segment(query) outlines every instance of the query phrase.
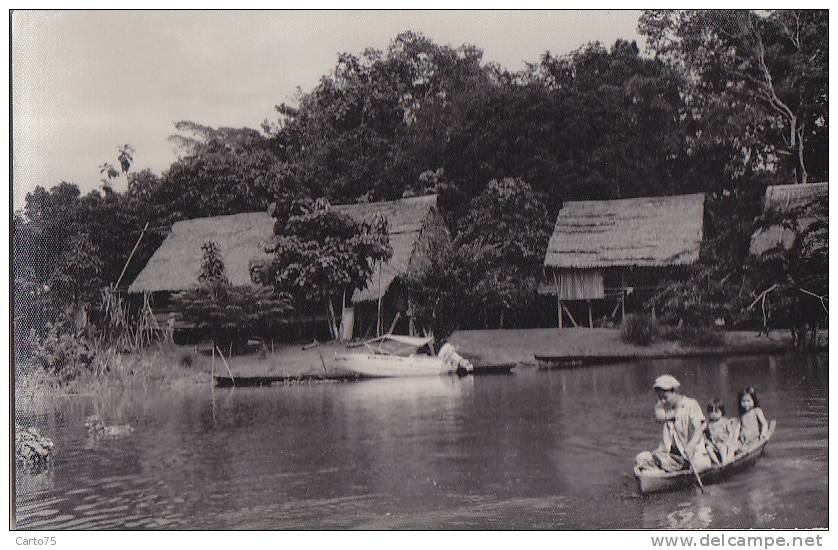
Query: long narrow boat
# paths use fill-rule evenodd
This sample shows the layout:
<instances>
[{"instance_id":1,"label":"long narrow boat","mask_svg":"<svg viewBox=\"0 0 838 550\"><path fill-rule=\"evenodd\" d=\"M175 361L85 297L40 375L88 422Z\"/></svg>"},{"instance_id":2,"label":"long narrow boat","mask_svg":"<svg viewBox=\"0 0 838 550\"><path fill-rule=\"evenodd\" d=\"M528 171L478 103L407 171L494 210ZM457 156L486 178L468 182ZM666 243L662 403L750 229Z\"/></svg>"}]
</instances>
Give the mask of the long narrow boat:
<instances>
[{"instance_id":1,"label":"long narrow boat","mask_svg":"<svg viewBox=\"0 0 838 550\"><path fill-rule=\"evenodd\" d=\"M365 351L335 354L335 365L365 377L397 377L438 375L455 373L459 370L472 371L473 366L457 354L453 347L448 344L441 349L439 355L418 354L418 350L432 343L433 337L424 338L395 335L385 335L363 343Z\"/></svg>"},{"instance_id":2,"label":"long narrow boat","mask_svg":"<svg viewBox=\"0 0 838 550\"><path fill-rule=\"evenodd\" d=\"M755 443L750 447L739 453L732 462L724 465L715 465L699 472L703 484L715 483L751 466L757 461L762 454L768 442L773 435L776 425L776 421L772 420L769 424L766 438ZM640 471L635 465L634 472L639 484L640 492L644 494L677 490L693 486L697 481L694 473L690 470L675 472L651 471Z\"/></svg>"}]
</instances>

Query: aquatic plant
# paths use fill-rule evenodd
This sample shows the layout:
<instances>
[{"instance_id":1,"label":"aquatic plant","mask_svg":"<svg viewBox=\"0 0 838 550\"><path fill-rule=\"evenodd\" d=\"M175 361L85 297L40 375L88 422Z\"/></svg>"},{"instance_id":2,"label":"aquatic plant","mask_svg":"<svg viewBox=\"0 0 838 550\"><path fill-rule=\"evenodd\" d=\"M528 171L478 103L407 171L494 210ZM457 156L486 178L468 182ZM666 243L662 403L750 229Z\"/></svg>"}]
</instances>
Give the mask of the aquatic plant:
<instances>
[{"instance_id":1,"label":"aquatic plant","mask_svg":"<svg viewBox=\"0 0 838 550\"><path fill-rule=\"evenodd\" d=\"M29 471L40 471L46 468L49 464L51 457L54 444L50 438L41 435L37 428L31 427L25 429L16 424L15 427L15 457L17 465Z\"/></svg>"},{"instance_id":2,"label":"aquatic plant","mask_svg":"<svg viewBox=\"0 0 838 550\"><path fill-rule=\"evenodd\" d=\"M126 424L120 425L110 425L105 423L101 416L95 414L87 417L85 422L85 426L88 430L88 434L94 437L118 437L131 434L135 429L131 426Z\"/></svg>"}]
</instances>

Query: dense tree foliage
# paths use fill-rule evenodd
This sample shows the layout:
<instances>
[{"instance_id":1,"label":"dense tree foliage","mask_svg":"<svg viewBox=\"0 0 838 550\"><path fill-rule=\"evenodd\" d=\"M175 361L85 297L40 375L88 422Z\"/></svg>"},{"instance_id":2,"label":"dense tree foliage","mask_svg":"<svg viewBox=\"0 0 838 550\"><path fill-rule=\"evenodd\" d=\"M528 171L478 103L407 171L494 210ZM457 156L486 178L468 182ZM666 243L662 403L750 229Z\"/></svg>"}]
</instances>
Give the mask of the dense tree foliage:
<instances>
[{"instance_id":1,"label":"dense tree foliage","mask_svg":"<svg viewBox=\"0 0 838 550\"><path fill-rule=\"evenodd\" d=\"M386 52L367 48L360 57L349 53L340 54L333 74L323 77L315 89L300 96L297 106L280 104L274 140L288 165L287 186L309 189L311 196L326 196L337 203L398 198L404 190L414 185L420 173L441 167L448 157L447 150L451 127L465 116L464 108L471 95L489 83L486 71L481 64L482 53L474 47L464 46L455 49L435 44L423 35L407 32L395 37Z\"/></svg>"},{"instance_id":2,"label":"dense tree foliage","mask_svg":"<svg viewBox=\"0 0 838 550\"><path fill-rule=\"evenodd\" d=\"M498 326L502 326L509 313L516 314L526 312L535 301L544 256L552 225L543 201L524 180L508 178L491 181L482 193L470 202L467 214L462 218L455 246L461 250L459 263L465 267L463 276L470 280L470 284L463 289L473 306L465 313L467 318L482 319L487 325L489 313L496 317Z\"/></svg>"},{"instance_id":3,"label":"dense tree foliage","mask_svg":"<svg viewBox=\"0 0 838 550\"><path fill-rule=\"evenodd\" d=\"M230 344L236 352L246 348L248 338L255 336L266 338L275 330L279 320L293 309L289 295L275 292L270 287L247 285L232 285L226 276L220 249L217 243L210 241L202 245L202 266L196 287L173 295L173 302L181 313L182 319L210 337L215 345L219 345L226 349Z\"/></svg>"},{"instance_id":4,"label":"dense tree foliage","mask_svg":"<svg viewBox=\"0 0 838 550\"><path fill-rule=\"evenodd\" d=\"M747 307L769 281L783 281L791 296L826 293L821 280L803 279L820 273L822 250L810 250L811 239L771 257L749 259L748 244L766 184L828 179L828 18L823 11L645 11L637 24L650 50L644 55L634 42L592 43L561 56L547 52L519 73L485 62L478 47L441 45L416 32L397 34L386 49L340 54L332 71L292 103L278 106L278 118L260 128L214 128L190 121L177 122L172 140L179 158L160 174L134 168L142 156L127 144L118 147L114 160L100 165L104 188L81 197L78 186L65 182L30 192L14 221L15 341L30 328L42 327L74 301L92 298L92 286L116 284L139 236L143 236L119 284L131 282L177 220L267 209L273 203L279 238L270 262L254 274L275 290L290 293L297 308L330 306L364 284L374 265L390 253L382 232L315 205L316 196L333 203L367 202L433 192L455 238L455 248L439 252L436 272L417 275L410 285L434 297L415 306L431 327L460 326L467 320L492 326L519 324L518 314L534 299L544 248L560 205L567 200L604 199L704 191L708 194L707 238L701 260L684 283L674 283L652 300L665 316L704 324L719 318L755 321L761 313ZM775 298L775 311L799 306Z\"/></svg>"},{"instance_id":5,"label":"dense tree foliage","mask_svg":"<svg viewBox=\"0 0 838 550\"><path fill-rule=\"evenodd\" d=\"M649 45L657 54L680 70L683 75L687 127L698 147L726 143L735 148L737 153L728 160L728 170L734 175L753 170L780 173L784 181L826 180L828 176L828 153L825 147L828 130L828 13L821 10L779 10L766 13L743 10L658 10L644 12L638 27L647 37Z\"/></svg>"},{"instance_id":6,"label":"dense tree foliage","mask_svg":"<svg viewBox=\"0 0 838 550\"><path fill-rule=\"evenodd\" d=\"M375 263L389 259L393 252L389 244L388 219L378 216L370 223L355 221L347 215L330 208L328 200L290 199L278 201L271 210L275 219L276 242L267 250L272 254L271 259L261 264L252 266L251 274L256 282L275 287L278 292L286 292L294 297L297 305L318 304L326 308L330 321L330 327L334 336L338 337L338 323L333 302L351 297L354 290L366 287L374 268Z\"/></svg>"}]
</instances>

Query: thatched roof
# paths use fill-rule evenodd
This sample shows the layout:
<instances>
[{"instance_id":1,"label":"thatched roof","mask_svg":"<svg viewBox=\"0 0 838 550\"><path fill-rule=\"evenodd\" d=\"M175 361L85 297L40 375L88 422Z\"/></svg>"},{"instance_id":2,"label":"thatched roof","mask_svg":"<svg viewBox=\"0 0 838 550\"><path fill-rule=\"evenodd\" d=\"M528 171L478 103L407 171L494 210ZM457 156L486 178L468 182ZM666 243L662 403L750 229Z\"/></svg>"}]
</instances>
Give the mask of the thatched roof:
<instances>
[{"instance_id":1,"label":"thatched roof","mask_svg":"<svg viewBox=\"0 0 838 550\"><path fill-rule=\"evenodd\" d=\"M769 186L766 190L763 203L763 210L783 212L809 207L813 201L828 197L828 182L819 183L795 184ZM775 225L756 231L752 237L750 250L751 254L758 255L780 244L789 247L795 238L794 232L780 225ZM814 221L814 216L804 216L797 220L799 228L804 229Z\"/></svg>"},{"instance_id":2,"label":"thatched roof","mask_svg":"<svg viewBox=\"0 0 838 550\"><path fill-rule=\"evenodd\" d=\"M250 262L265 256L264 248L273 238L274 219L265 212L256 212L195 219L175 223L167 238L129 288L131 292L179 291L196 285L202 257L201 245L208 241L215 241L219 244L229 280L236 285L251 284L249 269ZM436 204L436 194L393 201L335 206L336 210L347 214L355 219L368 221L377 212L384 214L390 222L390 243L394 251L393 257L373 273L369 288L355 293L353 301L363 301L378 298L379 274L383 293L396 277L406 272L423 224Z\"/></svg>"},{"instance_id":3,"label":"thatched roof","mask_svg":"<svg viewBox=\"0 0 838 550\"><path fill-rule=\"evenodd\" d=\"M554 268L592 268L637 266L658 267L689 264L698 260L700 244L703 236L704 194L597 201L574 201L565 203L560 212L548 245L544 266Z\"/></svg>"}]
</instances>

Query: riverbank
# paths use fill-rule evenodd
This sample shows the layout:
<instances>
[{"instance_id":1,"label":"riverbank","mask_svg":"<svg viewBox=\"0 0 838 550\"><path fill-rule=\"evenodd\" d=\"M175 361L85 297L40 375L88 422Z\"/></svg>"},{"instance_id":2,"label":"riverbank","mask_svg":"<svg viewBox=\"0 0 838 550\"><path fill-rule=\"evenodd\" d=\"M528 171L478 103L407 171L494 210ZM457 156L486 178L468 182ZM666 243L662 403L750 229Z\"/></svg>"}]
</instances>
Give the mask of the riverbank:
<instances>
[{"instance_id":1,"label":"riverbank","mask_svg":"<svg viewBox=\"0 0 838 550\"><path fill-rule=\"evenodd\" d=\"M335 352L347 352L346 343L330 342L312 346L300 344L278 345L263 355L256 353L223 357L207 353L203 347L167 345L132 354L111 354L103 360L109 364L100 375L86 374L60 384L55 376L32 364L16 365L15 398L17 402L36 401L58 394L92 394L107 390L149 391L158 388L172 388L213 383L213 376L254 377L264 376L285 378L291 383L297 381L305 383L325 379L344 379L354 374L335 366L333 360Z\"/></svg>"},{"instance_id":2,"label":"riverbank","mask_svg":"<svg viewBox=\"0 0 838 550\"><path fill-rule=\"evenodd\" d=\"M264 354L254 353L223 358L199 351L195 346L178 346L170 345L136 354L112 355L106 372L98 376L86 375L62 385L57 384L53 376L37 368L16 365L16 401L47 399L54 394L90 394L106 390L148 391L157 388L174 388L199 384L212 384L214 376L237 378L265 377L284 380L288 383L307 383L323 380L343 380L354 377L353 373L336 366L333 359L336 352L347 352L346 343L328 342L315 345L291 344L278 345ZM709 347L695 347L672 341L659 340L644 348L623 342L620 329L521 329L456 331L449 339L462 355L478 365L514 364L521 366L536 366L536 356L545 356L559 362L605 362L686 357L783 353L791 349L791 334L787 331L775 331L766 337L755 332L737 331L720 332L721 345ZM819 338L824 345L827 338L825 330Z\"/></svg>"},{"instance_id":3,"label":"riverbank","mask_svg":"<svg viewBox=\"0 0 838 550\"><path fill-rule=\"evenodd\" d=\"M720 345L700 347L687 345L674 341L658 340L644 347L623 342L621 329L585 328L568 328L563 329L522 329L457 331L448 339L461 354L473 361L483 361L490 360L501 363L511 362L521 365L536 365L536 355L558 360L576 361L585 360L592 362L643 359L654 359L698 356L759 354L764 353L783 353L792 348L792 338L789 331L777 330L766 336L753 331L719 331ZM824 330L819 338L825 347L827 340L827 335Z\"/></svg>"}]
</instances>

